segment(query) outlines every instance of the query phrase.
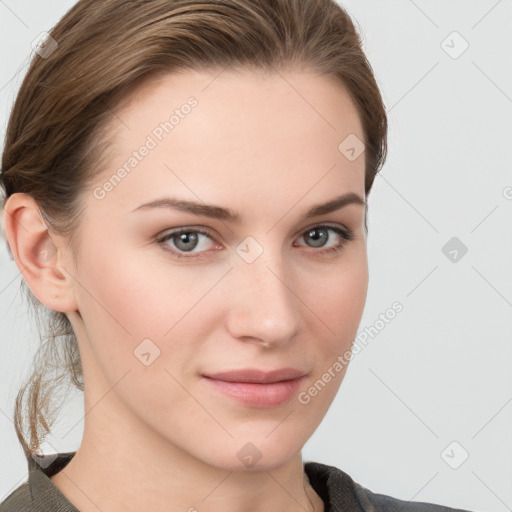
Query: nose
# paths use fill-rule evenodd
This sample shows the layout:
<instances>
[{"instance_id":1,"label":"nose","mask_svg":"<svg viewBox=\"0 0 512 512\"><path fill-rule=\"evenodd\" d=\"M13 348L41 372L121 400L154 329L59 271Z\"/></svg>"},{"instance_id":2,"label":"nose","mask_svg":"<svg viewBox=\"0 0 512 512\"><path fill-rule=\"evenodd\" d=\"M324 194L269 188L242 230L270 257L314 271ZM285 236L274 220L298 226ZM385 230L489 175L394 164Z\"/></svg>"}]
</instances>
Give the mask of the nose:
<instances>
[{"instance_id":1,"label":"nose","mask_svg":"<svg viewBox=\"0 0 512 512\"><path fill-rule=\"evenodd\" d=\"M249 263L242 259L235 258L234 266L228 278L229 294L231 298L228 315L228 329L232 336L243 341L255 343L267 348L281 346L292 342L301 325L300 307L302 303L300 299L294 292L294 286L293 267L285 262L282 255L277 251L273 253L266 249L255 261Z\"/></svg>"}]
</instances>

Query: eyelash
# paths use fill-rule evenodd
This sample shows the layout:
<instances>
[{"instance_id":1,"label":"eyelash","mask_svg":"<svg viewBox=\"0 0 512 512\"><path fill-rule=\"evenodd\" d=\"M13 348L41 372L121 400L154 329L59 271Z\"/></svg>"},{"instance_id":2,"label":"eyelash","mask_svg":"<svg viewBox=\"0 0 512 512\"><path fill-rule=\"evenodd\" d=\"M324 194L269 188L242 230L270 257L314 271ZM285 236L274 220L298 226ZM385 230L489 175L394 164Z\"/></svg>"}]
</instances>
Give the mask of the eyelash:
<instances>
[{"instance_id":1,"label":"eyelash","mask_svg":"<svg viewBox=\"0 0 512 512\"><path fill-rule=\"evenodd\" d=\"M188 255L184 256L185 253L171 249L165 242L183 233L199 233L204 235L213 240L213 239L208 231L198 228L191 229L189 228L181 228L170 232L163 236L164 237L157 238L157 243L161 245L162 249L173 254L177 259L188 260L204 257L201 255L206 251L193 255ZM342 229L336 226L324 225L318 225L307 229L302 233L304 234L315 229L323 229L332 231L341 236L343 241L334 246L324 250L314 251L323 254L333 255L339 253L344 249L346 243L354 239L354 235L352 231L347 229Z\"/></svg>"}]
</instances>

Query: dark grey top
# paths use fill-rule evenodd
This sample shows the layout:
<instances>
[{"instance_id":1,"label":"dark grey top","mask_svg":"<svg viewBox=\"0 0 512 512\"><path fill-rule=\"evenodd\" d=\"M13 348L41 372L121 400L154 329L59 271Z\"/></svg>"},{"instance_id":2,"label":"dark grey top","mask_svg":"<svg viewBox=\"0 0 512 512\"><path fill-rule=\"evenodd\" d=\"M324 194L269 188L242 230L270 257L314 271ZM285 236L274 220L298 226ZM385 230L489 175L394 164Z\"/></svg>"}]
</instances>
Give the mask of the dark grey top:
<instances>
[{"instance_id":1,"label":"dark grey top","mask_svg":"<svg viewBox=\"0 0 512 512\"><path fill-rule=\"evenodd\" d=\"M325 503L325 512L470 512L466 510L445 507L440 505L418 502L405 501L380 494L375 494L353 481L349 475L336 467L314 462L305 462L304 468L312 486ZM10 493L0 505L0 512L78 512L77 508L73 506L54 484L49 477L56 473L66 466L76 452L59 453L56 459L50 464L46 464L43 457L41 465L32 460L29 466L28 480Z\"/></svg>"}]
</instances>

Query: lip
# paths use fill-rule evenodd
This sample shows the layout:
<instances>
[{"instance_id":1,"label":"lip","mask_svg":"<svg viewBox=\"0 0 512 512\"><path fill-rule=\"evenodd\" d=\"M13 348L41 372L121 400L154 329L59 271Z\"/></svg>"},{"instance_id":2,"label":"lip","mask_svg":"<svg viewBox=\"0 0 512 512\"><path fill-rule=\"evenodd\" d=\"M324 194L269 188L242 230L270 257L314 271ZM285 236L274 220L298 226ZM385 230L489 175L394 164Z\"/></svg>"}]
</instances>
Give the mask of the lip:
<instances>
[{"instance_id":1,"label":"lip","mask_svg":"<svg viewBox=\"0 0 512 512\"><path fill-rule=\"evenodd\" d=\"M293 368L284 368L268 371L252 368L247 368L245 369L233 370L203 375L206 377L227 382L233 382L256 383L261 384L274 383L287 380L292 380L304 376L306 372Z\"/></svg>"},{"instance_id":2,"label":"lip","mask_svg":"<svg viewBox=\"0 0 512 512\"><path fill-rule=\"evenodd\" d=\"M248 369L233 370L205 375L203 375L203 380L215 390L236 400L247 406L263 408L276 407L289 401L297 392L305 376L305 372L294 368L285 368L269 371L250 368Z\"/></svg>"}]
</instances>

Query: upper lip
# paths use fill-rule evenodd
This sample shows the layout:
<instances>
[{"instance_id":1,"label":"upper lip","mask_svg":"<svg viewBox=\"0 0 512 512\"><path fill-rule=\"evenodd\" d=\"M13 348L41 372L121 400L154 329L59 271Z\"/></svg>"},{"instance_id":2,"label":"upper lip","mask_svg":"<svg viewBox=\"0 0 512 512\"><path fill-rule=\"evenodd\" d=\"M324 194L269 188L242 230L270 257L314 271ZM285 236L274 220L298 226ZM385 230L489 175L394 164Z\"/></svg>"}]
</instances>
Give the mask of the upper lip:
<instances>
[{"instance_id":1,"label":"upper lip","mask_svg":"<svg viewBox=\"0 0 512 512\"><path fill-rule=\"evenodd\" d=\"M264 383L272 383L295 379L304 376L305 372L301 370L293 368L285 368L268 371L252 368L248 368L246 369L233 370L209 374L205 374L204 376L212 379L230 382Z\"/></svg>"}]
</instances>

